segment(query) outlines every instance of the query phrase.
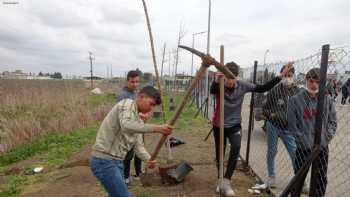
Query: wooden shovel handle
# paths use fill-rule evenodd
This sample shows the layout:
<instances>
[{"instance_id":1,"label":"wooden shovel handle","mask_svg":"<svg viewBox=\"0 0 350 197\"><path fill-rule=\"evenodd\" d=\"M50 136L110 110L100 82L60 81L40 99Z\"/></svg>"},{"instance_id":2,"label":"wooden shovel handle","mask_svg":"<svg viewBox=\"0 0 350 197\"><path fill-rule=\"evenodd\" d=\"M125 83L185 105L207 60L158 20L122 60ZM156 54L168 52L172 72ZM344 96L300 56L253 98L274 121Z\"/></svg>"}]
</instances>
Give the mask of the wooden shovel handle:
<instances>
[{"instance_id":1,"label":"wooden shovel handle","mask_svg":"<svg viewBox=\"0 0 350 197\"><path fill-rule=\"evenodd\" d=\"M180 103L177 107L174 114L168 122L168 124L174 126L185 105L193 90L198 82L203 76L204 75L207 68L206 66L201 66L200 69L195 77L192 81L188 89L187 90L185 95ZM165 142L167 138L166 134L165 136L164 134L159 141L152 155L151 156L151 160L154 160L157 156L162 146Z\"/></svg>"}]
</instances>

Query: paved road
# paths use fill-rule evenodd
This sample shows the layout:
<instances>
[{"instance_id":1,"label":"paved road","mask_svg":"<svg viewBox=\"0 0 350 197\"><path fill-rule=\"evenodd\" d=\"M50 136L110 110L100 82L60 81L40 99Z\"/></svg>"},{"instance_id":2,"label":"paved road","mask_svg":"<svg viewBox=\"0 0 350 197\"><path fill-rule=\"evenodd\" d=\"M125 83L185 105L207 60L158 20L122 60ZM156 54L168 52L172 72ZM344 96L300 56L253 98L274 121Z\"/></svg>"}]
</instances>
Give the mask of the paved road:
<instances>
[{"instance_id":1,"label":"paved road","mask_svg":"<svg viewBox=\"0 0 350 197\"><path fill-rule=\"evenodd\" d=\"M335 137L330 144L330 152L328 174L328 183L326 196L350 196L350 120L350 105L342 106L338 100L337 107L338 130ZM262 131L261 126L262 122L255 121L254 131L252 133L251 143L250 164L253 169L258 175L260 177L264 179L266 176L266 137L264 132ZM284 189L293 176L291 163L287 153L282 142L279 142L278 153L276 158L277 188L272 191L277 195ZM245 98L242 113L242 122L243 132L241 155L245 158L247 139L247 134L249 115L250 93ZM212 113L212 107L210 107L208 112ZM307 179L309 181L309 175Z\"/></svg>"}]
</instances>

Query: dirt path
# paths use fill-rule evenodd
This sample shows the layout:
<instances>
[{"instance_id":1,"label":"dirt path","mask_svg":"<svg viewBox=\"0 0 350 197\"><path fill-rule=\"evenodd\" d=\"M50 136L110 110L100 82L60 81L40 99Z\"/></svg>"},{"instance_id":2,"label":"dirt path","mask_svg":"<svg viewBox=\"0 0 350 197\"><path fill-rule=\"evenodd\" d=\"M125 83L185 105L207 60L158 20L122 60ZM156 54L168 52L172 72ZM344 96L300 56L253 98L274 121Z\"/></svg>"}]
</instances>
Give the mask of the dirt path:
<instances>
[{"instance_id":1,"label":"dirt path","mask_svg":"<svg viewBox=\"0 0 350 197\"><path fill-rule=\"evenodd\" d=\"M192 196L211 197L216 195L215 191L217 179L216 168L214 164L214 157L213 140L211 136L206 143L203 140L209 130L205 125L203 128L198 128L186 131L175 131L174 136L180 138L186 142L186 144L173 148L172 155L174 159L170 163L175 163L184 160L191 164L194 169L186 178L184 182L175 186L167 186L156 184L150 187L143 187L136 181L130 186L130 190L134 196ZM21 196L30 197L46 196L57 197L90 197L107 196L102 188L92 174L88 166L88 161L90 153L90 149L91 145L87 145L81 151L76 154L60 169L55 169L47 173L41 180L26 187ZM233 178L232 183L238 196L252 196L246 190L256 182L254 178L247 176L241 171L237 170ZM152 150L158 140L158 136L152 135L146 135L146 145L148 150ZM158 159L164 165L167 161L167 149L163 148Z\"/></svg>"}]
</instances>

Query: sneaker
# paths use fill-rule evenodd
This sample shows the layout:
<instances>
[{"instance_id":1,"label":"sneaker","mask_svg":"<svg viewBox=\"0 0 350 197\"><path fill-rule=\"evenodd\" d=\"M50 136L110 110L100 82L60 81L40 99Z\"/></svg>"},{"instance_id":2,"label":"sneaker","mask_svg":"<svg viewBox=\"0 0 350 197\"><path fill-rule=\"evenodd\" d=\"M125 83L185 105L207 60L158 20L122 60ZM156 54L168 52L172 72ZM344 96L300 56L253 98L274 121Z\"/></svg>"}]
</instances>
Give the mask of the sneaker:
<instances>
[{"instance_id":1,"label":"sneaker","mask_svg":"<svg viewBox=\"0 0 350 197\"><path fill-rule=\"evenodd\" d=\"M125 181L126 185L129 185L130 181L131 181L130 178L126 178Z\"/></svg>"},{"instance_id":2,"label":"sneaker","mask_svg":"<svg viewBox=\"0 0 350 197\"><path fill-rule=\"evenodd\" d=\"M310 189L308 185L304 183L302 190L302 193L308 195L309 195Z\"/></svg>"},{"instance_id":3,"label":"sneaker","mask_svg":"<svg viewBox=\"0 0 350 197\"><path fill-rule=\"evenodd\" d=\"M219 193L220 191L220 183L219 183L216 188L216 193Z\"/></svg>"},{"instance_id":4,"label":"sneaker","mask_svg":"<svg viewBox=\"0 0 350 197\"><path fill-rule=\"evenodd\" d=\"M266 186L270 188L275 188L276 186L276 182L275 177L268 177L266 181Z\"/></svg>"},{"instance_id":5,"label":"sneaker","mask_svg":"<svg viewBox=\"0 0 350 197\"><path fill-rule=\"evenodd\" d=\"M140 181L140 177L139 176L135 176L134 175L133 180L138 181Z\"/></svg>"},{"instance_id":6,"label":"sneaker","mask_svg":"<svg viewBox=\"0 0 350 197\"><path fill-rule=\"evenodd\" d=\"M268 186L264 183L258 183L250 189L255 190L265 190L267 187Z\"/></svg>"},{"instance_id":7,"label":"sneaker","mask_svg":"<svg viewBox=\"0 0 350 197\"><path fill-rule=\"evenodd\" d=\"M223 192L224 195L228 197L231 197L235 196L235 192L233 190L231 186L231 183L229 179L224 178L222 185L220 185L220 182L218 185L216 189L216 192L219 193L220 191Z\"/></svg>"}]
</instances>

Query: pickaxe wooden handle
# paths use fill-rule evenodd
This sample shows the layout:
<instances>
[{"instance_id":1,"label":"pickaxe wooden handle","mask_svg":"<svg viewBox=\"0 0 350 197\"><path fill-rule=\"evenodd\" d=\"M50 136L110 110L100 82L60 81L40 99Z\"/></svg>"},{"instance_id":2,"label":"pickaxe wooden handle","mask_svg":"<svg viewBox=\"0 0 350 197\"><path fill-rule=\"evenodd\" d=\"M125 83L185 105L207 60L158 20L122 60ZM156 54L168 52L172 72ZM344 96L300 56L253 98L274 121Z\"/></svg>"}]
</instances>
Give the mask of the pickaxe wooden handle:
<instances>
[{"instance_id":1,"label":"pickaxe wooden handle","mask_svg":"<svg viewBox=\"0 0 350 197\"><path fill-rule=\"evenodd\" d=\"M230 71L229 69L228 69L224 66L218 62L214 59L215 61L214 66L228 78L234 79L235 77ZM179 47L189 51L198 56L203 60L205 58L206 54L204 54L204 53L192 48L186 46L180 45L179 46Z\"/></svg>"},{"instance_id":2,"label":"pickaxe wooden handle","mask_svg":"<svg viewBox=\"0 0 350 197\"><path fill-rule=\"evenodd\" d=\"M190 85L185 94L185 95L180 103L176 109L174 114L171 118L167 123L170 125L174 126L185 105L193 90L198 82L203 76L205 72L210 65L201 65L201 66L194 79L192 80ZM168 136L164 135L163 135L159 141L152 155L151 156L151 160L154 160L157 156L162 146L165 142ZM217 69L223 73L227 78L235 78L233 74L225 67L220 65L221 64L215 64ZM202 58L202 59L205 58L205 54L195 49L185 46L179 45L179 47L185 49Z\"/></svg>"}]
</instances>

